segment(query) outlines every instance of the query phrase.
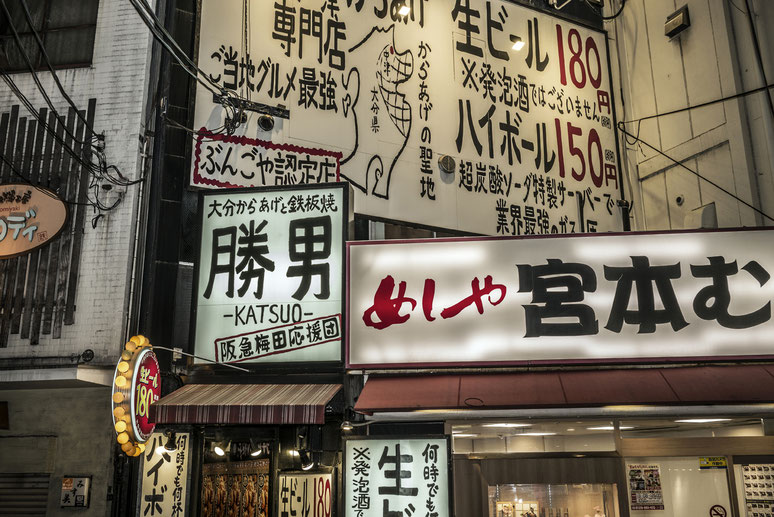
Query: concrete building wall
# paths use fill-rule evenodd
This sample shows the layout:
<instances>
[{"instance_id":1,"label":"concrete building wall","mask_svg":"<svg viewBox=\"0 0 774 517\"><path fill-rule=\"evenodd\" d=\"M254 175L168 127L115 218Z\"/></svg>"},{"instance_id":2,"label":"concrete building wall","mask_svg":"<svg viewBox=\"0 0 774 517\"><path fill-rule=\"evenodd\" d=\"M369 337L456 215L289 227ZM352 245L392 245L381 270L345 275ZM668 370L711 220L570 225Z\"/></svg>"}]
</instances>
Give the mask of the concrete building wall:
<instances>
[{"instance_id":1,"label":"concrete building wall","mask_svg":"<svg viewBox=\"0 0 774 517\"><path fill-rule=\"evenodd\" d=\"M633 229L646 230L699 228L702 209L714 203L719 227L751 226L774 223L725 192L721 188L774 217L774 136L769 105L763 93L678 113L625 124L627 130L699 174L701 178L641 142L626 141L621 134L622 156L629 173L632 197L635 204ZM620 17L606 25L609 32L611 52L617 52L615 76L621 87L623 106L619 105L619 120L632 121L708 102L762 86L764 82L755 55L745 0L686 0L628 0ZM748 0L756 21L769 82L774 78L770 38L765 28L774 25L774 9L770 1ZM664 34L665 18L683 5L688 5L691 26L670 41ZM620 1L607 6L607 12L616 11Z\"/></svg>"},{"instance_id":2,"label":"concrete building wall","mask_svg":"<svg viewBox=\"0 0 774 517\"><path fill-rule=\"evenodd\" d=\"M111 205L118 195L123 198L117 209L109 212L92 228L91 219L94 215L89 209L83 229L84 237L74 325L64 326L61 339L53 339L51 335L43 335L39 345L31 347L29 341L12 334L8 348L0 349L0 358L67 357L91 349L96 353L92 364L111 364L123 344L127 284L134 240L133 230L139 185L126 188L114 188L104 200ZM128 178L135 179L141 175L141 150L140 136L144 130L143 112L147 90L147 77L151 35L130 3L120 0L102 0L99 5L93 60L91 67L60 70L57 74L65 89L79 108L85 110L89 99L96 98L95 132L105 132L106 157ZM13 79L36 108L44 107L45 103L30 74L12 74ZM50 73L38 72L39 78L60 113L66 114L68 106L58 91ZM5 112L20 100L3 84L0 88L0 104ZM30 116L22 107L19 116Z\"/></svg>"},{"instance_id":3,"label":"concrete building wall","mask_svg":"<svg viewBox=\"0 0 774 517\"><path fill-rule=\"evenodd\" d=\"M108 488L112 481L113 466L110 453L115 444L110 417L110 388L71 388L64 389L15 390L0 392L0 398L8 402L9 420L9 430L0 430L0 473L25 474L50 474L47 515L51 517L65 515L72 516L73 509L60 509L61 482L64 476L92 476L89 508L76 512L83 517L102 517L110 514L110 502L108 498Z\"/></svg>"}]
</instances>

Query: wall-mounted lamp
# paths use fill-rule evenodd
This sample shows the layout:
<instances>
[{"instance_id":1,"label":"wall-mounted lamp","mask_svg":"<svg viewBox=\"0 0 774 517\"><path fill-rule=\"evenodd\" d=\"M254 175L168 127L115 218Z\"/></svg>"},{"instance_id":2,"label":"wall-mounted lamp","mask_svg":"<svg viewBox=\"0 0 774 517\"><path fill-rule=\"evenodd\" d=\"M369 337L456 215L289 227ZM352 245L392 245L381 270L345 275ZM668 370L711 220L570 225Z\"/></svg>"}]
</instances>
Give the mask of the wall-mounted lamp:
<instances>
[{"instance_id":1,"label":"wall-mounted lamp","mask_svg":"<svg viewBox=\"0 0 774 517\"><path fill-rule=\"evenodd\" d=\"M398 15L404 17L410 14L410 7L405 4L400 7L398 11Z\"/></svg>"},{"instance_id":2,"label":"wall-mounted lamp","mask_svg":"<svg viewBox=\"0 0 774 517\"><path fill-rule=\"evenodd\" d=\"M525 45L525 42L518 36L511 35L510 38L513 44L512 49L516 51L520 51Z\"/></svg>"},{"instance_id":3,"label":"wall-mounted lamp","mask_svg":"<svg viewBox=\"0 0 774 517\"><path fill-rule=\"evenodd\" d=\"M230 442L212 442L212 448L213 452L218 456L223 457L230 449Z\"/></svg>"},{"instance_id":4,"label":"wall-mounted lamp","mask_svg":"<svg viewBox=\"0 0 774 517\"><path fill-rule=\"evenodd\" d=\"M299 452L299 456L301 464L301 468L303 471L307 471L313 468L315 464L314 460L312 459L311 454L307 451L302 448Z\"/></svg>"},{"instance_id":5,"label":"wall-mounted lamp","mask_svg":"<svg viewBox=\"0 0 774 517\"><path fill-rule=\"evenodd\" d=\"M674 38L690 26L690 20L688 6L685 5L667 17L665 24L665 35L670 39Z\"/></svg>"},{"instance_id":6,"label":"wall-mounted lamp","mask_svg":"<svg viewBox=\"0 0 774 517\"><path fill-rule=\"evenodd\" d=\"M269 131L273 130L275 123L273 116L266 114L261 114L258 118L257 122L259 127L263 131Z\"/></svg>"},{"instance_id":7,"label":"wall-mounted lamp","mask_svg":"<svg viewBox=\"0 0 774 517\"><path fill-rule=\"evenodd\" d=\"M159 445L155 450L156 453L160 455L176 451L176 432L167 430L164 434L165 438L166 438L163 445Z\"/></svg>"}]
</instances>

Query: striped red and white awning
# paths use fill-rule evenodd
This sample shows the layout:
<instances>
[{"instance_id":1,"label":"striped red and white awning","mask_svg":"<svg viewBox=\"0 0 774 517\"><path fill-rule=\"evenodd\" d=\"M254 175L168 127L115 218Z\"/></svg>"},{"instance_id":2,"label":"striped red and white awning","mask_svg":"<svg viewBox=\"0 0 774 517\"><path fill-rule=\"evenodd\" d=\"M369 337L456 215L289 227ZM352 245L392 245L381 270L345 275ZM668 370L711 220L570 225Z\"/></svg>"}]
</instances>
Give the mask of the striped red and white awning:
<instances>
[{"instance_id":1,"label":"striped red and white awning","mask_svg":"<svg viewBox=\"0 0 774 517\"><path fill-rule=\"evenodd\" d=\"M339 384L191 384L178 389L150 406L150 419L157 424L324 424L326 405L341 388Z\"/></svg>"}]
</instances>

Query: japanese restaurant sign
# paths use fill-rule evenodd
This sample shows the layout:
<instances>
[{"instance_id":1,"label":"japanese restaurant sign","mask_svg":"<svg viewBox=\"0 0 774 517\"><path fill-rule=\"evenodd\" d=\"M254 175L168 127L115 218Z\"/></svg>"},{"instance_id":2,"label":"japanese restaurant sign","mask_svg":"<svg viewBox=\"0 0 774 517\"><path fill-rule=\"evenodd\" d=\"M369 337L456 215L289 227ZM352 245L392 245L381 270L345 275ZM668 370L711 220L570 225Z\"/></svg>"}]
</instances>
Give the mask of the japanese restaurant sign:
<instances>
[{"instance_id":1,"label":"japanese restaurant sign","mask_svg":"<svg viewBox=\"0 0 774 517\"><path fill-rule=\"evenodd\" d=\"M335 492L333 484L333 474L327 473L281 472L278 479L279 491L279 513L280 517L300 516L305 517L330 517L333 513L333 499Z\"/></svg>"},{"instance_id":2,"label":"japanese restaurant sign","mask_svg":"<svg viewBox=\"0 0 774 517\"><path fill-rule=\"evenodd\" d=\"M630 510L634 511L641 510L665 510L660 473L660 468L658 464L627 464L628 479L630 500Z\"/></svg>"},{"instance_id":3,"label":"japanese restaurant sign","mask_svg":"<svg viewBox=\"0 0 774 517\"><path fill-rule=\"evenodd\" d=\"M351 439L346 441L344 468L344 512L346 517L396 517L400 515L431 515L437 517L447 517L451 516L450 499L450 482L448 462L448 438L427 438L395 438L363 439Z\"/></svg>"},{"instance_id":4,"label":"japanese restaurant sign","mask_svg":"<svg viewBox=\"0 0 774 517\"><path fill-rule=\"evenodd\" d=\"M357 213L489 235L518 235L622 230L620 177L614 107L605 34L535 9L504 0L383 1L280 0L251 3L247 11L240 0L203 0L197 63L214 85L197 85L194 125L198 129L190 185L207 188L329 182L338 173L355 187ZM273 131L259 128L257 112L268 108L289 112L289 118L276 117ZM239 115L240 97L264 105L235 128ZM244 24L250 28L249 42L244 43ZM400 14L404 3L410 14Z\"/></svg>"},{"instance_id":5,"label":"japanese restaurant sign","mask_svg":"<svg viewBox=\"0 0 774 517\"><path fill-rule=\"evenodd\" d=\"M142 485L139 515L147 516L152 515L175 517L182 517L186 515L188 479L189 473L190 433L176 433L175 438L176 451L162 450L167 440L163 433L154 432L143 455L143 464L141 481Z\"/></svg>"},{"instance_id":6,"label":"japanese restaurant sign","mask_svg":"<svg viewBox=\"0 0 774 517\"><path fill-rule=\"evenodd\" d=\"M26 253L45 244L56 237L63 229L67 219L67 208L64 202L52 191L40 187L23 184L1 184L0 189L0 259L12 257Z\"/></svg>"},{"instance_id":7,"label":"japanese restaurant sign","mask_svg":"<svg viewBox=\"0 0 774 517\"><path fill-rule=\"evenodd\" d=\"M281 189L240 189L203 193L200 202L201 237L196 292L196 318L195 353L202 358L224 363L257 362L340 361L343 330L343 256L349 218L349 186L345 183Z\"/></svg>"},{"instance_id":8,"label":"japanese restaurant sign","mask_svg":"<svg viewBox=\"0 0 774 517\"><path fill-rule=\"evenodd\" d=\"M774 228L700 232L679 232L555 237L454 239L348 243L349 326L347 366L352 368L403 366L577 361L591 362L603 359L628 359L701 358L771 355L772 303L774 296Z\"/></svg>"}]
</instances>

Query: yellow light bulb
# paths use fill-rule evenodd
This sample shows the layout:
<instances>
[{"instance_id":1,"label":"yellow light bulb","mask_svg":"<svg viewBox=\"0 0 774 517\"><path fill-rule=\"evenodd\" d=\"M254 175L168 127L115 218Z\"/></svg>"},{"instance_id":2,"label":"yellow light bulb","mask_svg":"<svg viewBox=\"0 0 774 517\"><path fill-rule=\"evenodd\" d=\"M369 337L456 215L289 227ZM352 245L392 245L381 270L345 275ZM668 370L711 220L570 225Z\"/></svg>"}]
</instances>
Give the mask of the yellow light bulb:
<instances>
[{"instance_id":1,"label":"yellow light bulb","mask_svg":"<svg viewBox=\"0 0 774 517\"><path fill-rule=\"evenodd\" d=\"M129 370L129 366L128 362L124 361L122 361L118 363L117 370L122 373L124 373L128 371Z\"/></svg>"},{"instance_id":2,"label":"yellow light bulb","mask_svg":"<svg viewBox=\"0 0 774 517\"><path fill-rule=\"evenodd\" d=\"M125 345L125 350L129 352L134 352L137 348L137 343L134 343L136 342L129 340Z\"/></svg>"},{"instance_id":3,"label":"yellow light bulb","mask_svg":"<svg viewBox=\"0 0 774 517\"><path fill-rule=\"evenodd\" d=\"M121 433L125 431L127 427L126 422L122 420L120 420L116 422L114 426L115 430L119 433Z\"/></svg>"},{"instance_id":4,"label":"yellow light bulb","mask_svg":"<svg viewBox=\"0 0 774 517\"><path fill-rule=\"evenodd\" d=\"M121 433L117 435L117 439L118 443L123 444L127 443L129 441L129 437L128 433L124 432L121 432Z\"/></svg>"},{"instance_id":5,"label":"yellow light bulb","mask_svg":"<svg viewBox=\"0 0 774 517\"><path fill-rule=\"evenodd\" d=\"M124 408L119 406L120 407L116 407L113 411L113 415L118 419L121 419L125 414L126 412Z\"/></svg>"},{"instance_id":6,"label":"yellow light bulb","mask_svg":"<svg viewBox=\"0 0 774 517\"><path fill-rule=\"evenodd\" d=\"M115 392L112 397L112 399L115 404L119 404L123 402L124 400L124 394L120 392Z\"/></svg>"},{"instance_id":7,"label":"yellow light bulb","mask_svg":"<svg viewBox=\"0 0 774 517\"><path fill-rule=\"evenodd\" d=\"M133 353L127 350L124 350L121 355L121 359L124 361L129 361L132 357Z\"/></svg>"},{"instance_id":8,"label":"yellow light bulb","mask_svg":"<svg viewBox=\"0 0 774 517\"><path fill-rule=\"evenodd\" d=\"M115 383L117 387L121 388L127 385L127 381L126 377L122 376L117 376L115 379Z\"/></svg>"}]
</instances>

